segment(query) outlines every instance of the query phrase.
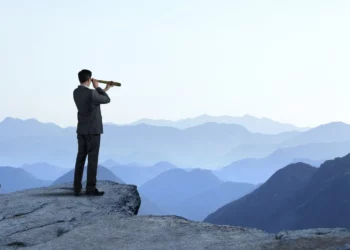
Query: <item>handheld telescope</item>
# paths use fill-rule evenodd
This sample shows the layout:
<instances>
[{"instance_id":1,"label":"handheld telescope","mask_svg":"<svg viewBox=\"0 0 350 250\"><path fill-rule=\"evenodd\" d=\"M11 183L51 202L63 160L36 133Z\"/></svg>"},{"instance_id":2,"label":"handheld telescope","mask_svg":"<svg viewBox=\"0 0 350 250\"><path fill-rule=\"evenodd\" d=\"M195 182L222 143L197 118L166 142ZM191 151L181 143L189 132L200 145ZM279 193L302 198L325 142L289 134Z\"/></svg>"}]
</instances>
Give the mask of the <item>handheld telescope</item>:
<instances>
[{"instance_id":1,"label":"handheld telescope","mask_svg":"<svg viewBox=\"0 0 350 250\"><path fill-rule=\"evenodd\" d=\"M96 80L100 83L107 84L109 84L113 86L117 86L120 87L121 85L121 83L112 81L101 80L95 79Z\"/></svg>"}]
</instances>

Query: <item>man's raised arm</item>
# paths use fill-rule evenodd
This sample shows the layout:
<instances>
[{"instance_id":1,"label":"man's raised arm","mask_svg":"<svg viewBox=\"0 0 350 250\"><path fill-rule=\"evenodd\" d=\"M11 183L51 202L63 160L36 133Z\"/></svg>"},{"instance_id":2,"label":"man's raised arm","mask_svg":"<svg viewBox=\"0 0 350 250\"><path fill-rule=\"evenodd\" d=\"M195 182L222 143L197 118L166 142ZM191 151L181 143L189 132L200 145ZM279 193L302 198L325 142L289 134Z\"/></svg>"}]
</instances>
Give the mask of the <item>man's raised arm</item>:
<instances>
[{"instance_id":1,"label":"man's raised arm","mask_svg":"<svg viewBox=\"0 0 350 250\"><path fill-rule=\"evenodd\" d=\"M92 102L95 104L106 104L110 102L110 99L106 92L110 87L108 84L106 88L104 90L98 86L98 82L94 79L92 80L95 90L93 90L92 95Z\"/></svg>"}]
</instances>

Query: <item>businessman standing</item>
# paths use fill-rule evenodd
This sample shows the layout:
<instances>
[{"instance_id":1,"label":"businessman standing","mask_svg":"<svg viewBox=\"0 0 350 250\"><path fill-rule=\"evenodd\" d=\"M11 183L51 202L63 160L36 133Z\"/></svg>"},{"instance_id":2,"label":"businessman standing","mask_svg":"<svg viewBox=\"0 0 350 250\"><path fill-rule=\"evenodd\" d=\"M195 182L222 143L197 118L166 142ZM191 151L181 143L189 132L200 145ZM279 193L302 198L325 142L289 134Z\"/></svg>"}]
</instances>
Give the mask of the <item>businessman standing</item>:
<instances>
[{"instance_id":1,"label":"businessman standing","mask_svg":"<svg viewBox=\"0 0 350 250\"><path fill-rule=\"evenodd\" d=\"M77 116L78 121L76 133L77 133L78 149L76 160L74 176L74 192L76 196L82 195L82 179L86 157L88 156L87 174L86 193L88 195L103 195L104 191L99 191L96 187L96 180L101 134L103 134L103 128L100 104L106 104L110 102L110 98L106 93L112 85L108 84L105 89L100 88L97 80L91 78L93 73L89 70L83 69L78 74L80 84L73 92L74 100L78 111ZM91 82L92 82L94 89L89 89Z\"/></svg>"}]
</instances>

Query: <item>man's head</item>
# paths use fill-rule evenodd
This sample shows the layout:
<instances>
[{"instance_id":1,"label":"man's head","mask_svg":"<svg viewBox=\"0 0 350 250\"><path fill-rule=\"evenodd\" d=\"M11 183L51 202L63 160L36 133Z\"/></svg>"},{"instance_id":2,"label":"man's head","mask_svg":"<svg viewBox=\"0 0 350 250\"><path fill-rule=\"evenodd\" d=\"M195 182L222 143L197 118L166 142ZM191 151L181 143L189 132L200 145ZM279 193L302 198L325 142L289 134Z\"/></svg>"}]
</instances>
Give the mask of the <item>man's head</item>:
<instances>
[{"instance_id":1,"label":"man's head","mask_svg":"<svg viewBox=\"0 0 350 250\"><path fill-rule=\"evenodd\" d=\"M78 73L78 76L80 84L85 84L83 85L89 86L91 82L91 80L92 72L90 70L84 69L82 70Z\"/></svg>"}]
</instances>

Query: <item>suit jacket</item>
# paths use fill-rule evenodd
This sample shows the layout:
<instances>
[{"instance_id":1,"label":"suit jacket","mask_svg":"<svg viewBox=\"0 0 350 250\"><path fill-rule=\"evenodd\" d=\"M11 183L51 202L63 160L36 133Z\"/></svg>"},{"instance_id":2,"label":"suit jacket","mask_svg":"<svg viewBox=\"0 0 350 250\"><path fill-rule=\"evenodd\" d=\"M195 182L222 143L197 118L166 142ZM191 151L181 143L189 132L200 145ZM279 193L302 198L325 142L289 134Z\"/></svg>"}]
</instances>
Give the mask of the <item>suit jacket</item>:
<instances>
[{"instance_id":1,"label":"suit jacket","mask_svg":"<svg viewBox=\"0 0 350 250\"><path fill-rule=\"evenodd\" d=\"M77 128L76 132L80 134L103 134L103 130L102 117L101 113L100 104L106 104L110 102L110 99L106 92L99 87L95 89L89 89L87 86L79 85L73 92L74 100L78 111L77 114L78 123L77 124Z\"/></svg>"}]
</instances>

